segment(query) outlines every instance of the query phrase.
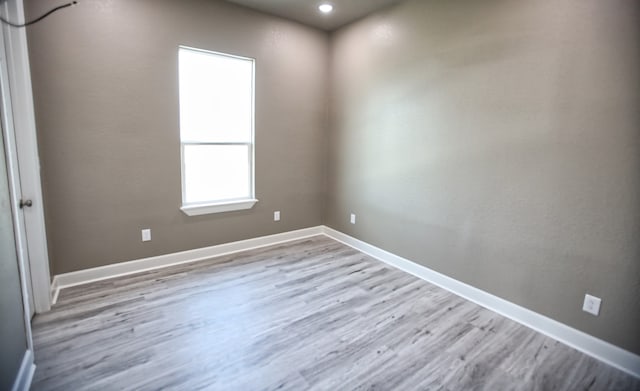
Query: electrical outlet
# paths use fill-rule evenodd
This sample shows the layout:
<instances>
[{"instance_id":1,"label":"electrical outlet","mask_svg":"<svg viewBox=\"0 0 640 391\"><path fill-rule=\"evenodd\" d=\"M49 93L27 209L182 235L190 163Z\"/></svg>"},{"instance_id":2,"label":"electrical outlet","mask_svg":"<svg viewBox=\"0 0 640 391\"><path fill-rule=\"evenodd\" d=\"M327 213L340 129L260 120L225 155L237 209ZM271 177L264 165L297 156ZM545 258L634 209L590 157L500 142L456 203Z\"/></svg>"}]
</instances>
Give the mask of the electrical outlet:
<instances>
[{"instance_id":1,"label":"electrical outlet","mask_svg":"<svg viewBox=\"0 0 640 391\"><path fill-rule=\"evenodd\" d=\"M274 211L274 216L273 214L274 221L280 221L280 211Z\"/></svg>"},{"instance_id":2,"label":"electrical outlet","mask_svg":"<svg viewBox=\"0 0 640 391\"><path fill-rule=\"evenodd\" d=\"M149 229L143 229L141 230L142 240L143 242L150 241L151 241L151 230Z\"/></svg>"},{"instance_id":3,"label":"electrical outlet","mask_svg":"<svg viewBox=\"0 0 640 391\"><path fill-rule=\"evenodd\" d=\"M600 307L601 303L601 299L597 297L592 296L586 293L583 306L583 311L590 313L596 316L600 315L599 314Z\"/></svg>"},{"instance_id":4,"label":"electrical outlet","mask_svg":"<svg viewBox=\"0 0 640 391\"><path fill-rule=\"evenodd\" d=\"M356 215L353 213L351 213L350 218L350 222L351 224L355 224L356 222Z\"/></svg>"}]
</instances>

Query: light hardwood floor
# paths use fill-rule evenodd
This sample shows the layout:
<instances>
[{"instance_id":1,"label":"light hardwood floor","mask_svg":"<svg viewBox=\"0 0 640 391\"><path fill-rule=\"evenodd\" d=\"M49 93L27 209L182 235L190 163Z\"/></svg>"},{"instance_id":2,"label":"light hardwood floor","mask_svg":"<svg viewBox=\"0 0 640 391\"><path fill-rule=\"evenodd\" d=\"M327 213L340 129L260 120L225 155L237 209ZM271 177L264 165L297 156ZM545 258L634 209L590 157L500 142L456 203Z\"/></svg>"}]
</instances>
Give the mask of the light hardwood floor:
<instances>
[{"instance_id":1,"label":"light hardwood floor","mask_svg":"<svg viewBox=\"0 0 640 391\"><path fill-rule=\"evenodd\" d=\"M52 311L35 317L33 326L37 368L32 390L308 390L472 390L640 390L640 381L525 327L325 237L312 238L175 267L64 289Z\"/></svg>"}]
</instances>

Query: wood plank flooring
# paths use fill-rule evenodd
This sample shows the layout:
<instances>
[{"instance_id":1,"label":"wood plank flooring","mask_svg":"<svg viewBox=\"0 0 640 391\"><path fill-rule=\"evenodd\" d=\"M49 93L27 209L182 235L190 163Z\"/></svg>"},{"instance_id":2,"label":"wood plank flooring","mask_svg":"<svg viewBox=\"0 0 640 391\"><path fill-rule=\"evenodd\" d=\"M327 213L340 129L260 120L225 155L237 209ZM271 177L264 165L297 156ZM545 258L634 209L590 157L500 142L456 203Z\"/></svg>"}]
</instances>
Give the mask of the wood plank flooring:
<instances>
[{"instance_id":1,"label":"wood plank flooring","mask_svg":"<svg viewBox=\"0 0 640 391\"><path fill-rule=\"evenodd\" d=\"M547 337L325 237L316 237L213 259L65 289L51 312L34 317L33 327L37 368L32 390L446 390L640 390L640 381Z\"/></svg>"}]
</instances>

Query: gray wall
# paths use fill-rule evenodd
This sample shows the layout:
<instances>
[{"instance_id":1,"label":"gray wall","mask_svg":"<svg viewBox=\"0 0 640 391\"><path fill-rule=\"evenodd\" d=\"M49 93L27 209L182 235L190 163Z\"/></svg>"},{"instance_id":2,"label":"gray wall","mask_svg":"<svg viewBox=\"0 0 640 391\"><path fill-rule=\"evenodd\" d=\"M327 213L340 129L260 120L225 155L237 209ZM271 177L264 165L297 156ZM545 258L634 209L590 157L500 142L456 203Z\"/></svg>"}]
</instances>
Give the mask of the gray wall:
<instances>
[{"instance_id":1,"label":"gray wall","mask_svg":"<svg viewBox=\"0 0 640 391\"><path fill-rule=\"evenodd\" d=\"M135 0L87 1L60 12L29 28L28 35L44 192L51 270L55 274L297 229L321 224L327 115L327 88L328 34L220 1L202 0ZM256 58L256 196L260 200L252 210L193 217L189 217L180 212L181 196L177 68L177 49L180 44ZM25 5L28 18L39 15L52 6L48 0L31 0ZM152 228L152 242L141 243L141 228ZM281 210L282 221L273 223L273 210Z\"/></svg>"},{"instance_id":2,"label":"gray wall","mask_svg":"<svg viewBox=\"0 0 640 391\"><path fill-rule=\"evenodd\" d=\"M10 197L7 179L7 171L4 148L4 139L0 127L0 390L10 390L17 376L27 345L21 289L11 209Z\"/></svg>"},{"instance_id":3,"label":"gray wall","mask_svg":"<svg viewBox=\"0 0 640 391\"><path fill-rule=\"evenodd\" d=\"M107 2L87 0L28 29L52 265L54 274L321 224L322 219L330 226L640 354L640 212L639 9L635 0L441 1L407 1L333 33L331 54L327 34L217 1L116 0ZM188 218L179 211L180 191L176 50L178 43L257 58L257 204L254 210ZM585 292L604 298L600 318L580 310ZM328 154L325 149L327 83L332 83ZM51 5L45 0L27 1L28 16L36 16ZM140 243L140 228L153 228L153 242ZM282 210L283 221L272 223L272 210ZM357 212L358 224L348 224L349 212Z\"/></svg>"},{"instance_id":4,"label":"gray wall","mask_svg":"<svg viewBox=\"0 0 640 391\"><path fill-rule=\"evenodd\" d=\"M640 346L640 122L639 2L634 0L442 1L415 0L395 6L342 29L332 36L332 118L328 178L327 225L639 354ZM604 299L599 318L580 311L586 291ZM357 213L357 225L349 225L349 212Z\"/></svg>"}]
</instances>

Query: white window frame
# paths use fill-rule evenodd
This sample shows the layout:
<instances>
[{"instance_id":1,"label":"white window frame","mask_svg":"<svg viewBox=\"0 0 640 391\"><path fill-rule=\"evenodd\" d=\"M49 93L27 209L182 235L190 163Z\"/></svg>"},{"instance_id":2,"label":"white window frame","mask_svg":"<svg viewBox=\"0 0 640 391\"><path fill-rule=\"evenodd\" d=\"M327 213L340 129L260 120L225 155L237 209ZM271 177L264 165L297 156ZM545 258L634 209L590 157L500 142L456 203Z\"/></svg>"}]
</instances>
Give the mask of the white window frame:
<instances>
[{"instance_id":1,"label":"white window frame","mask_svg":"<svg viewBox=\"0 0 640 391\"><path fill-rule=\"evenodd\" d=\"M231 54L179 45L178 53L182 49L251 61L252 65L251 102L251 142L212 142L182 141L182 137L180 137L181 156L181 173L182 205L180 209L189 216L217 213L240 210L244 210L252 208L258 201L255 197L255 92L255 59ZM186 203L185 170L185 145L216 145L220 146L229 145L248 145L249 173L249 197L245 198L219 200L197 203Z\"/></svg>"}]
</instances>

